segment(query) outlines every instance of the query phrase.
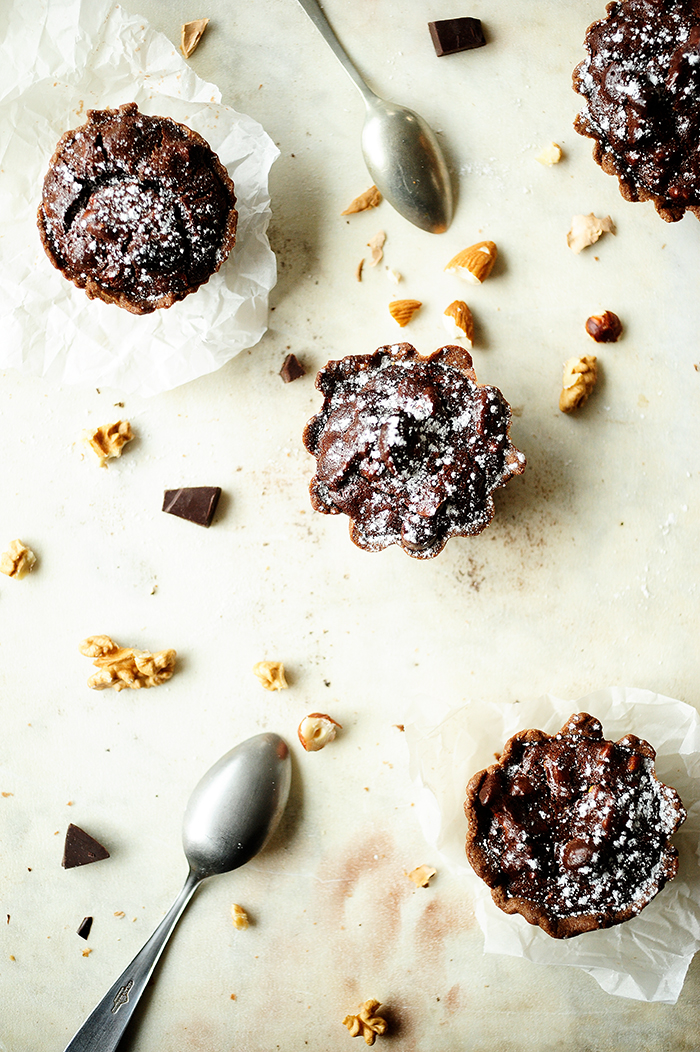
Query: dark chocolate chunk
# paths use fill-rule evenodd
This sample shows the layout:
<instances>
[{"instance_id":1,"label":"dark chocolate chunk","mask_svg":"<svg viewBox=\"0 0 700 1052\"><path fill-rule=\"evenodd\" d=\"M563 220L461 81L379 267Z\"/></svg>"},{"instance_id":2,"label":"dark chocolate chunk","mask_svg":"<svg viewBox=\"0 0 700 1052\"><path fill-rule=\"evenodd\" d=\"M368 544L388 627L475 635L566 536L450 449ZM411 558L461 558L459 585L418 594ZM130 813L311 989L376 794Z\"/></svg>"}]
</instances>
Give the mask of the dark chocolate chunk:
<instances>
[{"instance_id":1,"label":"dark chocolate chunk","mask_svg":"<svg viewBox=\"0 0 700 1052\"><path fill-rule=\"evenodd\" d=\"M306 370L293 353L289 353L286 357L280 370L279 374L285 383L291 382L305 375Z\"/></svg>"},{"instance_id":2,"label":"dark chocolate chunk","mask_svg":"<svg viewBox=\"0 0 700 1052\"><path fill-rule=\"evenodd\" d=\"M78 935L85 940L88 939L93 922L93 916L85 916L83 919L77 930Z\"/></svg>"},{"instance_id":3,"label":"dark chocolate chunk","mask_svg":"<svg viewBox=\"0 0 700 1052\"><path fill-rule=\"evenodd\" d=\"M427 23L436 53L438 57L484 46L486 42L480 20L472 17L459 17Z\"/></svg>"},{"instance_id":4,"label":"dark chocolate chunk","mask_svg":"<svg viewBox=\"0 0 700 1052\"><path fill-rule=\"evenodd\" d=\"M110 857L109 852L98 842L84 830L71 823L67 828L62 864L63 868L73 868L105 859Z\"/></svg>"},{"instance_id":5,"label":"dark chocolate chunk","mask_svg":"<svg viewBox=\"0 0 700 1052\"><path fill-rule=\"evenodd\" d=\"M217 507L221 492L221 487L186 487L177 489L165 491L162 510L168 513L206 527L210 526Z\"/></svg>"}]
</instances>

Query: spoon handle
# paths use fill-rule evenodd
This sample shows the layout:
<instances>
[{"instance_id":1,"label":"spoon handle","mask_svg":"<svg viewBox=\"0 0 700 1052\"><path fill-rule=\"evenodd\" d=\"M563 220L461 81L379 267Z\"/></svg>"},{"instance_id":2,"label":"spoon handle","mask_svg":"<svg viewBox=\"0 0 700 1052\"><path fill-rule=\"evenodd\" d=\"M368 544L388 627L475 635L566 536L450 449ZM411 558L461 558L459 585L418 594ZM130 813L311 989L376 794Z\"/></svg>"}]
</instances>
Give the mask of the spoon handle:
<instances>
[{"instance_id":1,"label":"spoon handle","mask_svg":"<svg viewBox=\"0 0 700 1052\"><path fill-rule=\"evenodd\" d=\"M171 908L144 946L102 999L66 1047L64 1052L113 1052L124 1032L170 936L201 879L190 871L182 890Z\"/></svg>"},{"instance_id":2,"label":"spoon handle","mask_svg":"<svg viewBox=\"0 0 700 1052\"><path fill-rule=\"evenodd\" d=\"M366 104L370 105L375 96L368 87L336 36L317 0L298 0L300 5L314 24L345 69L360 92Z\"/></svg>"}]
</instances>

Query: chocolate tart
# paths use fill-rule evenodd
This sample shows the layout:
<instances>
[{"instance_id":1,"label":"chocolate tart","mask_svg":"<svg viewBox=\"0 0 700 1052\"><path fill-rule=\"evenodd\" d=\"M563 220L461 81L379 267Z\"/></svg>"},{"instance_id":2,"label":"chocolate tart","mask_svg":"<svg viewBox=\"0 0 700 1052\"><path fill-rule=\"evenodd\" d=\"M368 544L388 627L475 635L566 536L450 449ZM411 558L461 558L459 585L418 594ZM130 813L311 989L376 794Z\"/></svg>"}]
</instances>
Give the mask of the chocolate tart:
<instances>
[{"instance_id":1,"label":"chocolate tart","mask_svg":"<svg viewBox=\"0 0 700 1052\"><path fill-rule=\"evenodd\" d=\"M700 20L700 4L695 0L625 0L608 4L606 17L590 25L584 41L589 56L574 69L573 89L585 98L585 106L573 124L579 133L595 140L592 156L604 171L618 178L622 196L630 202L652 200L660 217L669 222L678 221L688 210L700 218Z\"/></svg>"},{"instance_id":2,"label":"chocolate tart","mask_svg":"<svg viewBox=\"0 0 700 1052\"><path fill-rule=\"evenodd\" d=\"M313 509L326 514L346 514L350 520L350 536L357 546L374 553L396 543L413 558L425 559L438 555L450 537L479 534L490 522L495 512L491 492L525 470L525 457L510 442L511 409L498 388L477 383L470 353L457 346L444 346L425 358L409 343L383 346L373 353L330 362L318 373L316 385L325 398L321 412L308 422L303 437L307 449L317 458L317 469L309 487Z\"/></svg>"},{"instance_id":3,"label":"chocolate tart","mask_svg":"<svg viewBox=\"0 0 700 1052\"><path fill-rule=\"evenodd\" d=\"M655 751L646 741L629 734L615 742L604 740L600 721L585 713L573 714L558 733L550 736L539 730L523 730L508 740L498 762L475 775L468 784L465 811L468 823L466 853L474 871L490 887L494 903L507 914L517 913L552 937L562 939L620 924L639 914L678 871L678 854L670 839L687 815L676 791L657 780L654 767Z\"/></svg>"},{"instance_id":4,"label":"chocolate tart","mask_svg":"<svg viewBox=\"0 0 700 1052\"><path fill-rule=\"evenodd\" d=\"M201 286L221 267L235 243L237 220L235 188L223 164L199 134L169 118L143 115L134 102L115 109L89 110L85 125L62 136L51 159L38 212L38 225L42 243L52 264L90 297L113 303L138 315L171 306Z\"/></svg>"}]
</instances>

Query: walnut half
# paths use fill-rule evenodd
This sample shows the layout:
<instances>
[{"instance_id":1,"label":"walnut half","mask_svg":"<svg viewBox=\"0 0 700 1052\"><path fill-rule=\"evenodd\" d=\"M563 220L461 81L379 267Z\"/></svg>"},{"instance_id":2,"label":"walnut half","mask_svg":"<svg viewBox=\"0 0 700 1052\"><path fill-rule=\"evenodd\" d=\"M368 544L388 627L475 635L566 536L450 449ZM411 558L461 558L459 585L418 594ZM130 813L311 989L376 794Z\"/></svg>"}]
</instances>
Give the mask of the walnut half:
<instances>
[{"instance_id":1,"label":"walnut half","mask_svg":"<svg viewBox=\"0 0 700 1052\"><path fill-rule=\"evenodd\" d=\"M93 664L100 670L88 679L88 686L99 690L111 687L118 691L127 688L136 689L153 687L171 678L174 671L176 659L176 650L170 649L154 653L121 647L106 635L88 637L78 646L83 655L94 659Z\"/></svg>"},{"instance_id":2,"label":"walnut half","mask_svg":"<svg viewBox=\"0 0 700 1052\"><path fill-rule=\"evenodd\" d=\"M20 579L27 575L33 567L36 561L36 555L18 539L11 541L7 551L0 556L0 571L8 576Z\"/></svg>"},{"instance_id":3,"label":"walnut half","mask_svg":"<svg viewBox=\"0 0 700 1052\"><path fill-rule=\"evenodd\" d=\"M352 1037L362 1036L369 1047L374 1044L377 1035L383 1035L387 1029L386 1020L376 1014L381 1004L378 1000L371 999L364 1002L360 1007L358 1014L345 1016L343 1022Z\"/></svg>"}]
</instances>

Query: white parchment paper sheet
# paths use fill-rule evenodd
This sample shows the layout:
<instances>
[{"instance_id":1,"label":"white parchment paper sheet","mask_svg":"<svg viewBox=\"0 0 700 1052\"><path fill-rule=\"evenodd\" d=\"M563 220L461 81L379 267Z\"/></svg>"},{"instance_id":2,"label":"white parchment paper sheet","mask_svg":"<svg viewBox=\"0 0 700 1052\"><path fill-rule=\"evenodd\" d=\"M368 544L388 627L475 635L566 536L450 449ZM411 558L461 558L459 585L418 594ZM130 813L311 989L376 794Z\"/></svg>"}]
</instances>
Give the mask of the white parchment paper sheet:
<instances>
[{"instance_id":1,"label":"white parchment paper sheet","mask_svg":"<svg viewBox=\"0 0 700 1052\"><path fill-rule=\"evenodd\" d=\"M104 0L6 0L0 25L0 361L0 365L70 384L113 386L125 392L153 395L215 370L260 339L266 329L269 292L276 282L276 264L266 236L270 215L268 172L279 152L258 122L223 105L218 88L199 79L170 40L150 27L147 22ZM89 108L111 108L134 100L144 113L172 117L199 132L217 153L234 180L239 214L237 244L219 272L195 293L170 308L143 317L89 298L54 269L42 249L35 222L47 165L61 134L82 124Z\"/></svg>"},{"instance_id":2,"label":"white parchment paper sheet","mask_svg":"<svg viewBox=\"0 0 700 1052\"><path fill-rule=\"evenodd\" d=\"M700 719L696 711L687 704L640 689L611 688L571 701L548 696L526 703L491 703L475 701L455 709L422 701L405 727L412 775L423 786L418 813L425 834L452 869L464 874L485 939L484 951L520 956L539 964L579 967L590 974L609 993L641 1000L675 1003L694 953L700 948ZM689 815L674 839L680 858L679 873L637 917L611 929L586 933L569 940L556 940L518 915L508 917L493 904L488 887L472 872L465 855L466 821L463 810L466 785L472 775L490 765L509 737L524 728L537 728L552 734L575 712L588 712L602 721L605 737L615 740L630 732L649 741L657 751L656 766L658 777L678 791Z\"/></svg>"}]
</instances>

